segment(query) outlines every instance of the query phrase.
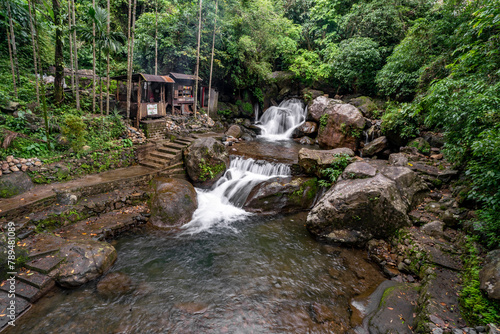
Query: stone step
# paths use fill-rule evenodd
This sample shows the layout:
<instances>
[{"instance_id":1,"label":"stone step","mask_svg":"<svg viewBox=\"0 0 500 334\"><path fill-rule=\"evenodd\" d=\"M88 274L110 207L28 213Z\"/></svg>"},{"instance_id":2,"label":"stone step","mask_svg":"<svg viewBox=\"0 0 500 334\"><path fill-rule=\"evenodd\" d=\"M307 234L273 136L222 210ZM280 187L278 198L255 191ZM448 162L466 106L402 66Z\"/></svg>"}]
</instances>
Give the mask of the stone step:
<instances>
[{"instance_id":1,"label":"stone step","mask_svg":"<svg viewBox=\"0 0 500 334\"><path fill-rule=\"evenodd\" d=\"M63 260L63 258L62 258L57 255L48 255L44 257L38 258L27 263L26 264L26 268L45 274L47 274L59 265Z\"/></svg>"},{"instance_id":2,"label":"stone step","mask_svg":"<svg viewBox=\"0 0 500 334\"><path fill-rule=\"evenodd\" d=\"M176 168L178 169L173 169L164 171L163 174L170 175L184 175L186 174L185 170L181 168Z\"/></svg>"},{"instance_id":3,"label":"stone step","mask_svg":"<svg viewBox=\"0 0 500 334\"><path fill-rule=\"evenodd\" d=\"M34 302L40 295L40 289L39 289L20 280L15 280L15 295L23 298L29 302ZM0 290L10 293L11 287L10 281L5 280L0 285Z\"/></svg>"},{"instance_id":4,"label":"stone step","mask_svg":"<svg viewBox=\"0 0 500 334\"><path fill-rule=\"evenodd\" d=\"M171 142L167 142L169 143L164 143L163 146L166 147L173 148L178 150L182 150L183 148L187 146L187 144L183 143Z\"/></svg>"},{"instance_id":5,"label":"stone step","mask_svg":"<svg viewBox=\"0 0 500 334\"><path fill-rule=\"evenodd\" d=\"M158 148L158 151L161 152L168 154L174 154L172 155L180 154L181 152L181 150L175 148L165 147L167 146L163 146Z\"/></svg>"},{"instance_id":6,"label":"stone step","mask_svg":"<svg viewBox=\"0 0 500 334\"><path fill-rule=\"evenodd\" d=\"M28 258L29 260L33 260L39 258L49 255L50 255L58 251L61 248L57 247L56 248L52 248L47 250L40 251L36 251L29 253Z\"/></svg>"},{"instance_id":7,"label":"stone step","mask_svg":"<svg viewBox=\"0 0 500 334\"><path fill-rule=\"evenodd\" d=\"M155 162L148 160L144 160L140 162L140 165L155 169L162 169L164 167L163 164L159 164Z\"/></svg>"},{"instance_id":8,"label":"stone step","mask_svg":"<svg viewBox=\"0 0 500 334\"><path fill-rule=\"evenodd\" d=\"M166 162L176 157L175 156L175 155L162 152L158 151L154 151L150 153L151 158L152 157L157 158L164 160ZM151 160L153 160L152 158Z\"/></svg>"},{"instance_id":9,"label":"stone step","mask_svg":"<svg viewBox=\"0 0 500 334\"><path fill-rule=\"evenodd\" d=\"M31 304L27 301L19 296L16 295L15 299L9 298L9 294L3 291L0 291L0 333L5 327L9 326L8 323L11 320L7 315L11 314L8 308L11 304L10 305L11 300L15 300L15 308L16 320L26 311L31 307Z\"/></svg>"},{"instance_id":10,"label":"stone step","mask_svg":"<svg viewBox=\"0 0 500 334\"><path fill-rule=\"evenodd\" d=\"M33 286L41 290L47 287L52 284L53 284L53 280L52 278L48 276L35 271L23 268L17 273L16 277L17 279L25 283Z\"/></svg>"},{"instance_id":11,"label":"stone step","mask_svg":"<svg viewBox=\"0 0 500 334\"><path fill-rule=\"evenodd\" d=\"M164 169L166 170L164 171L167 171L175 169L180 169L184 170L184 163L182 162L178 162L180 163L177 163L170 165Z\"/></svg>"}]
</instances>

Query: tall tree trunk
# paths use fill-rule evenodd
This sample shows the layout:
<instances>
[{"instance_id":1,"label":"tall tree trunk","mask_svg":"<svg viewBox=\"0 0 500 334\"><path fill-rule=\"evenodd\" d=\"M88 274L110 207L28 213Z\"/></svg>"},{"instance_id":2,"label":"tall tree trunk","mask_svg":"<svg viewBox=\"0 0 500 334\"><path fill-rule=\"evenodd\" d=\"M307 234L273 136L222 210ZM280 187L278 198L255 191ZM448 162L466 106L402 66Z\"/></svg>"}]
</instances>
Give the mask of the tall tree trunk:
<instances>
[{"instance_id":1,"label":"tall tree trunk","mask_svg":"<svg viewBox=\"0 0 500 334\"><path fill-rule=\"evenodd\" d=\"M78 65L78 50L77 43L76 30L73 31L74 53L74 69L75 75L76 97L76 106L77 110L80 110L80 94L79 90L80 86L79 87ZM72 6L72 14L73 26L76 26L76 13L75 15L76 10L75 1L71 0Z\"/></svg>"},{"instance_id":2,"label":"tall tree trunk","mask_svg":"<svg viewBox=\"0 0 500 334\"><path fill-rule=\"evenodd\" d=\"M11 20L9 18L9 24L6 24L10 27L6 29L7 31L8 47L12 74L14 93L14 95L17 100L18 97L16 79L16 71L14 62L13 58L12 45L11 41L10 24ZM10 18L10 5L8 1L6 1L9 15Z\"/></svg>"},{"instance_id":3,"label":"tall tree trunk","mask_svg":"<svg viewBox=\"0 0 500 334\"><path fill-rule=\"evenodd\" d=\"M73 61L73 51L72 42L73 44L71 31L72 25L72 19L71 2L72 1L68 0L68 36L69 42L70 58L70 62L71 70L70 68L71 80L71 86L72 94L74 94L75 80L74 68L72 67L74 66Z\"/></svg>"},{"instance_id":4,"label":"tall tree trunk","mask_svg":"<svg viewBox=\"0 0 500 334\"><path fill-rule=\"evenodd\" d=\"M96 73L96 54L95 47L96 49L95 32L95 23L93 20L92 25L92 32L93 38L92 42L93 58L92 62L93 66L93 70L92 91L92 110L93 114L95 114L96 104L95 96L96 84L96 77L95 79ZM95 0L92 0L92 7L95 11Z\"/></svg>"},{"instance_id":5,"label":"tall tree trunk","mask_svg":"<svg viewBox=\"0 0 500 334\"><path fill-rule=\"evenodd\" d=\"M45 128L46 139L49 150L51 150L50 142L50 131L49 127L48 116L46 96L45 82L42 77L40 88L41 87L42 110ZM38 30L35 29L36 47L38 54L39 54L40 46L39 39ZM34 16L35 23L35 27L37 27L36 3L35 1L33 2L35 15ZM38 67L43 75L43 70L40 55L38 58Z\"/></svg>"},{"instance_id":6,"label":"tall tree trunk","mask_svg":"<svg viewBox=\"0 0 500 334\"><path fill-rule=\"evenodd\" d=\"M131 21L132 11L132 2L133 1L129 0L128 5L129 5L128 20L128 36L127 64L127 82L126 86L127 92L127 97L126 118L128 119L130 118L131 98L132 87L131 86L131 79L132 75L131 68L131 35L132 25ZM117 88L119 89L119 85Z\"/></svg>"},{"instance_id":7,"label":"tall tree trunk","mask_svg":"<svg viewBox=\"0 0 500 334\"><path fill-rule=\"evenodd\" d=\"M101 83L102 71L102 48L100 45L98 50L99 56L99 61L98 59L99 65L99 79L100 97L100 103L101 119L103 116L103 112L104 108L103 108L102 89L102 81ZM103 122L105 121L103 120L102 120Z\"/></svg>"},{"instance_id":8,"label":"tall tree trunk","mask_svg":"<svg viewBox=\"0 0 500 334\"><path fill-rule=\"evenodd\" d=\"M208 111L207 113L210 117L210 113L211 93L212 82L213 66L214 52L215 42L216 26L217 22L218 4L218 0L216 0L216 4L214 25L213 34L213 41L211 55L210 74L209 79L209 83L208 104Z\"/></svg>"},{"instance_id":9,"label":"tall tree trunk","mask_svg":"<svg viewBox=\"0 0 500 334\"><path fill-rule=\"evenodd\" d=\"M35 34L33 20L33 16L31 2L33 0L28 0L29 18L31 36L33 53L34 66L35 78L35 84L36 94L37 106L41 105L40 104L39 82L38 73L38 67L37 62L38 54L35 41ZM35 16L36 14L36 9L34 12Z\"/></svg>"},{"instance_id":10,"label":"tall tree trunk","mask_svg":"<svg viewBox=\"0 0 500 334\"><path fill-rule=\"evenodd\" d=\"M202 0L199 0L199 16L198 35L197 54L197 58L195 74L195 82L194 103L194 113L195 119L197 116L197 107L198 91L199 63L200 54L201 34L201 20L202 4Z\"/></svg>"},{"instance_id":11,"label":"tall tree trunk","mask_svg":"<svg viewBox=\"0 0 500 334\"><path fill-rule=\"evenodd\" d=\"M132 83L133 58L134 56L134 46L135 28L136 12L137 0L134 0L133 10L132 15L132 24L131 35L130 56L130 89L132 89L131 85ZM139 124L139 105L140 101L139 101L141 94L138 94L138 105L136 120L136 126L140 125ZM142 87L138 87L139 90Z\"/></svg>"},{"instance_id":12,"label":"tall tree trunk","mask_svg":"<svg viewBox=\"0 0 500 334\"><path fill-rule=\"evenodd\" d=\"M159 75L156 73L158 73L157 68L158 70L158 37L157 39L158 33L158 0L155 0L155 75Z\"/></svg>"},{"instance_id":13,"label":"tall tree trunk","mask_svg":"<svg viewBox=\"0 0 500 334\"><path fill-rule=\"evenodd\" d=\"M106 115L109 115L110 107L110 100L109 96L110 90L110 53L108 48L107 53L107 70L106 91L107 95L106 102ZM108 14L107 27L107 31L108 37L110 34L110 15L111 17L110 8L110 0L107 0L107 8Z\"/></svg>"},{"instance_id":14,"label":"tall tree trunk","mask_svg":"<svg viewBox=\"0 0 500 334\"><path fill-rule=\"evenodd\" d=\"M54 17L54 23L56 27L55 48L55 55L54 59L55 63L54 95L54 99L56 104L60 104L64 100L63 90L64 68L63 48L62 37L61 15L60 10L60 4L59 0L52 0L53 9Z\"/></svg>"}]
</instances>

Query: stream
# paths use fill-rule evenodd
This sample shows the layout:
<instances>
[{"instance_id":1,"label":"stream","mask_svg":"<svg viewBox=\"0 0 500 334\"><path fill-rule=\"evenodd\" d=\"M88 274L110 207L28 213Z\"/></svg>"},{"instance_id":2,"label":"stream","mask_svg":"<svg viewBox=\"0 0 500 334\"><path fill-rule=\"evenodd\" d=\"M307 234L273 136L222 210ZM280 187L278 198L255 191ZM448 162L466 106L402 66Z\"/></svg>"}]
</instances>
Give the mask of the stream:
<instances>
[{"instance_id":1,"label":"stream","mask_svg":"<svg viewBox=\"0 0 500 334\"><path fill-rule=\"evenodd\" d=\"M210 190L197 189L199 206L191 221L178 233L144 229L139 232L126 234L112 242L118 253L118 259L109 271L125 273L132 281L134 289L125 293L112 295L99 294L96 281L73 290L55 289L35 304L26 316L20 318L8 333L246 333L346 333L361 325L364 307L370 295L384 279L379 270L369 261L366 251L324 245L313 239L304 227L307 213L283 216L265 217L249 214L241 208L250 189L257 184L272 177L290 175L290 167L275 160L281 160L272 154L273 163L239 156L232 158L230 167L222 179ZM283 105L273 110L277 117L291 117L272 122L271 130L259 140L259 147L266 148L266 141L278 139L293 151L289 143L290 126L297 127L303 120L304 110L296 108L292 110ZM269 143L270 152L279 151L274 143ZM267 111L261 116L261 121L268 116ZM283 129L275 124L288 124Z\"/></svg>"}]
</instances>

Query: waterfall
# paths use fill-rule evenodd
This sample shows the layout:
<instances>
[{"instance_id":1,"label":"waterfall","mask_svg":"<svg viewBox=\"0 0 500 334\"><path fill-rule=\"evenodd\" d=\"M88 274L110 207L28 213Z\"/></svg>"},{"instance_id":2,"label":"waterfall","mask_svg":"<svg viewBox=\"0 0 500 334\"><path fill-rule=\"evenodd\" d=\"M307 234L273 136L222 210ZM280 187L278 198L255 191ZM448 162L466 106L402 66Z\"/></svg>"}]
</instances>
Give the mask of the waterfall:
<instances>
[{"instance_id":1,"label":"waterfall","mask_svg":"<svg viewBox=\"0 0 500 334\"><path fill-rule=\"evenodd\" d=\"M257 123L259 120L259 105L260 104L256 103L254 105L254 110L255 118L254 123Z\"/></svg>"},{"instance_id":2,"label":"waterfall","mask_svg":"<svg viewBox=\"0 0 500 334\"><path fill-rule=\"evenodd\" d=\"M277 107L271 107L267 109L261 117L259 126L262 130L262 134L261 137L273 140L282 140L290 138L294 130L299 126L305 122L307 113L307 108L304 108L304 105L302 101L298 99L290 99L284 101Z\"/></svg>"},{"instance_id":3,"label":"waterfall","mask_svg":"<svg viewBox=\"0 0 500 334\"><path fill-rule=\"evenodd\" d=\"M209 190L196 189L198 197L198 209L194 212L192 220L187 224L183 226L187 233L192 234L207 230L213 226L228 227L233 222L251 214L242 209L245 202L252 189L258 184L274 177L280 176L285 177L291 175L290 167L284 164L267 162L265 161L250 159L245 159L241 157L233 157L229 167L222 178Z\"/></svg>"}]
</instances>

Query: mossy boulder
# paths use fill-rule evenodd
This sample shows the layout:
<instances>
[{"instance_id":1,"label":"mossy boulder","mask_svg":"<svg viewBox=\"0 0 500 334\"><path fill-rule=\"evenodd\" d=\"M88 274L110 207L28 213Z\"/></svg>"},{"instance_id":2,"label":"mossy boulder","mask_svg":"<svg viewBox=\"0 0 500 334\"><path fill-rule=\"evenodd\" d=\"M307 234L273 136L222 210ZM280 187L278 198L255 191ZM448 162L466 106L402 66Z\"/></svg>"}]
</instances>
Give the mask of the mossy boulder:
<instances>
[{"instance_id":1,"label":"mossy boulder","mask_svg":"<svg viewBox=\"0 0 500 334\"><path fill-rule=\"evenodd\" d=\"M20 172L14 172L14 173L2 175L0 178L0 198L9 198L23 193L32 189L34 185L30 178L26 173Z\"/></svg>"},{"instance_id":2,"label":"mossy boulder","mask_svg":"<svg viewBox=\"0 0 500 334\"><path fill-rule=\"evenodd\" d=\"M349 103L356 107L362 112L363 116L368 118L372 118L373 114L378 108L378 107L369 97L365 96L361 96L350 100Z\"/></svg>"},{"instance_id":3,"label":"mossy boulder","mask_svg":"<svg viewBox=\"0 0 500 334\"><path fill-rule=\"evenodd\" d=\"M153 192L149 204L151 212L151 217L150 221L155 227L164 228L179 227L189 222L192 218L194 212L198 206L197 196L196 191L192 185L187 181L180 179L159 177L152 180L152 184Z\"/></svg>"},{"instance_id":4,"label":"mossy boulder","mask_svg":"<svg viewBox=\"0 0 500 334\"><path fill-rule=\"evenodd\" d=\"M418 137L410 142L407 146L410 147L415 147L418 151L420 153L426 155L430 155L431 149L430 145L424 138L420 137Z\"/></svg>"},{"instance_id":5,"label":"mossy boulder","mask_svg":"<svg viewBox=\"0 0 500 334\"><path fill-rule=\"evenodd\" d=\"M283 178L277 177L261 183L252 189L244 205L245 210L251 212L270 215L281 213L289 213L308 210L313 206L317 197L318 189L317 179L309 177L293 177Z\"/></svg>"},{"instance_id":6,"label":"mossy boulder","mask_svg":"<svg viewBox=\"0 0 500 334\"><path fill-rule=\"evenodd\" d=\"M321 172L325 169L328 168L338 159L338 155L347 155L350 157L354 157L354 153L351 149L347 148L339 148L331 150L316 150L312 149L302 148L299 152L298 157L299 165L306 174L312 175L316 175L318 178L323 176Z\"/></svg>"},{"instance_id":7,"label":"mossy boulder","mask_svg":"<svg viewBox=\"0 0 500 334\"><path fill-rule=\"evenodd\" d=\"M223 175L229 165L229 156L223 144L213 138L209 137L195 140L184 152L184 162L186 167L187 173L195 186L202 188L209 188L217 182Z\"/></svg>"}]
</instances>

